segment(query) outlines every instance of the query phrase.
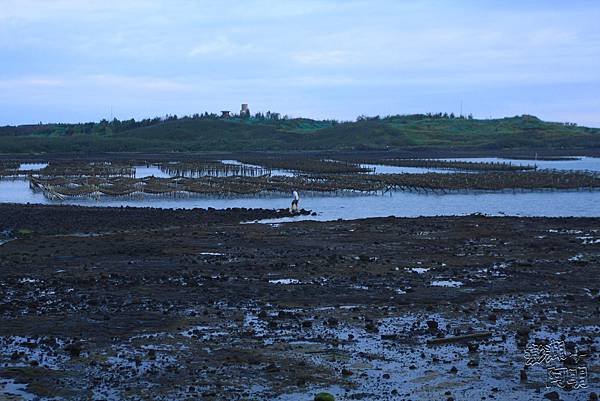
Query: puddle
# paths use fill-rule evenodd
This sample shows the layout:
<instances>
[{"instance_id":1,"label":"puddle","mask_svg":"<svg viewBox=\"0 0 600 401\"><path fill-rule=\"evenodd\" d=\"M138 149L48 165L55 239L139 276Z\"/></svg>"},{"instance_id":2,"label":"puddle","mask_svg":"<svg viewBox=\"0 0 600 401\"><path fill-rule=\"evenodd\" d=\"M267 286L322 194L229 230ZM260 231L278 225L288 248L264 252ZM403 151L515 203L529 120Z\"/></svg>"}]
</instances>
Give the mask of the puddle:
<instances>
[{"instance_id":1,"label":"puddle","mask_svg":"<svg viewBox=\"0 0 600 401\"><path fill-rule=\"evenodd\" d=\"M19 166L18 171L38 171L43 169L48 166L48 163L23 163Z\"/></svg>"},{"instance_id":2,"label":"puddle","mask_svg":"<svg viewBox=\"0 0 600 401\"><path fill-rule=\"evenodd\" d=\"M289 278L285 279L281 279L269 280L269 283L274 284L280 284L287 285L296 284L300 284L300 281L296 279L292 279Z\"/></svg>"},{"instance_id":3,"label":"puddle","mask_svg":"<svg viewBox=\"0 0 600 401\"><path fill-rule=\"evenodd\" d=\"M408 271L419 274L423 274L431 270L430 268L409 268Z\"/></svg>"},{"instance_id":4,"label":"puddle","mask_svg":"<svg viewBox=\"0 0 600 401\"><path fill-rule=\"evenodd\" d=\"M14 238L10 238L8 239L0 239L0 246L1 246L9 242L14 240Z\"/></svg>"},{"instance_id":5,"label":"puddle","mask_svg":"<svg viewBox=\"0 0 600 401\"><path fill-rule=\"evenodd\" d=\"M435 280L431 282L431 286L447 287L454 288L460 287L464 284L462 282L453 280Z\"/></svg>"},{"instance_id":6,"label":"puddle","mask_svg":"<svg viewBox=\"0 0 600 401\"><path fill-rule=\"evenodd\" d=\"M31 338L16 336L0 337L0 366L9 367L29 367L31 362L34 361L41 367L56 370L69 359L65 353L58 353L55 351L64 348L65 344L63 340L51 338Z\"/></svg>"},{"instance_id":7,"label":"puddle","mask_svg":"<svg viewBox=\"0 0 600 401\"><path fill-rule=\"evenodd\" d=\"M30 401L39 400L39 398L33 394L27 392L27 385L23 384L17 384L14 380L10 379L4 379L0 378L0 396L0 400L6 400L8 401L13 400L17 401L22 400Z\"/></svg>"}]
</instances>

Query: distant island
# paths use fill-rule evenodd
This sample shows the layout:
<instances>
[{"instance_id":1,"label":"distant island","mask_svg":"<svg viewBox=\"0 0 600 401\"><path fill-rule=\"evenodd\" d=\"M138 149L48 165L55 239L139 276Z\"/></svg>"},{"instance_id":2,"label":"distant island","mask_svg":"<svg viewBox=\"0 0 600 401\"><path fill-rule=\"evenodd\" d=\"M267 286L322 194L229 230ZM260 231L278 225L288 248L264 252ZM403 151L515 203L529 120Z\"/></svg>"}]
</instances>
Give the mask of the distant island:
<instances>
[{"instance_id":1,"label":"distant island","mask_svg":"<svg viewBox=\"0 0 600 401\"><path fill-rule=\"evenodd\" d=\"M411 150L475 149L484 151L505 150L551 149L570 150L600 149L600 129L584 127L569 123L545 122L536 117L527 115L495 119L475 119L471 116L457 116L453 114L439 113L366 117L362 116L351 122L342 122L334 120L316 120L304 118L289 118L278 113L232 114L205 113L181 117L175 115L141 120L103 120L99 122L42 124L0 127L0 154L123 152L284 151L332 150L341 151L374 150Z\"/></svg>"}]
</instances>

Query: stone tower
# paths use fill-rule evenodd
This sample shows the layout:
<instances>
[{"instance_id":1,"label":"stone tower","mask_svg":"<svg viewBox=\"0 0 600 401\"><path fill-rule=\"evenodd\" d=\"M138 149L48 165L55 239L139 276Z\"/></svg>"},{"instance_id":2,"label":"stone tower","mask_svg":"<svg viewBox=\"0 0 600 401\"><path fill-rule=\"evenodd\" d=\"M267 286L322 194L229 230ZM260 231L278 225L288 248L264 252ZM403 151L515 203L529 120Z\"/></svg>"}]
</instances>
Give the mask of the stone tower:
<instances>
[{"instance_id":1,"label":"stone tower","mask_svg":"<svg viewBox=\"0 0 600 401\"><path fill-rule=\"evenodd\" d=\"M241 106L240 117L245 118L249 118L250 116L250 111L248 105L249 104L242 104Z\"/></svg>"}]
</instances>

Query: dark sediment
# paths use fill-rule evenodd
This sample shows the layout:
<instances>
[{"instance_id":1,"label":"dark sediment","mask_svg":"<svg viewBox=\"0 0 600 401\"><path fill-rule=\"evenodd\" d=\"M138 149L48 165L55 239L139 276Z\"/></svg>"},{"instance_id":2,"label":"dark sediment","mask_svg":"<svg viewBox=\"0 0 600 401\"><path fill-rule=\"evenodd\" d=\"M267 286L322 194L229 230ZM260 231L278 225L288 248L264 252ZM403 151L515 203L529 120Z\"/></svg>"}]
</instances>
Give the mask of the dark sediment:
<instances>
[{"instance_id":1,"label":"dark sediment","mask_svg":"<svg viewBox=\"0 0 600 401\"><path fill-rule=\"evenodd\" d=\"M111 393L131 399L267 399L283 393L299 393L298 399L311 399L320 389L335 393L340 399L397 399L398 394L410 399L479 399L483 397L536 399L546 392L545 371L531 366L523 376L523 347L529 342L562 335L582 352L587 351L588 389L568 392L569 399L584 400L599 383L599 312L600 219L492 218L481 216L401 219L387 218L329 222L300 222L280 225L242 224L238 222L287 213L239 209L221 211L94 208L0 205L0 230L9 241L0 246L0 376L30 385L27 390L38 395L60 395L69 399L82 399L92 393L105 398Z\"/></svg>"}]
</instances>

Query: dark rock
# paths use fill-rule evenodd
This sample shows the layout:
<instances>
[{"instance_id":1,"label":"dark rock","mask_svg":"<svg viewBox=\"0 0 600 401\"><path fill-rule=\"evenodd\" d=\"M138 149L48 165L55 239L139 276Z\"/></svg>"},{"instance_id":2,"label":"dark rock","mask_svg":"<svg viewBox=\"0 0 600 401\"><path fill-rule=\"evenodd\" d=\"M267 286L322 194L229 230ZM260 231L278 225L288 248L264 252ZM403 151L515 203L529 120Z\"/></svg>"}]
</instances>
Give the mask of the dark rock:
<instances>
[{"instance_id":1,"label":"dark rock","mask_svg":"<svg viewBox=\"0 0 600 401\"><path fill-rule=\"evenodd\" d=\"M524 369L520 371L520 381L522 382L526 382L528 377L527 378L527 374L525 370Z\"/></svg>"},{"instance_id":2,"label":"dark rock","mask_svg":"<svg viewBox=\"0 0 600 401\"><path fill-rule=\"evenodd\" d=\"M554 401L556 401L560 400L560 396L558 392L557 391L554 391L544 394L544 398Z\"/></svg>"},{"instance_id":3,"label":"dark rock","mask_svg":"<svg viewBox=\"0 0 600 401\"><path fill-rule=\"evenodd\" d=\"M82 344L79 342L75 342L67 345L66 345L64 349L72 356L70 357L79 357L82 350Z\"/></svg>"},{"instance_id":4,"label":"dark rock","mask_svg":"<svg viewBox=\"0 0 600 401\"><path fill-rule=\"evenodd\" d=\"M273 364L269 364L265 369L266 371L271 373L280 371L280 369L277 365Z\"/></svg>"},{"instance_id":5,"label":"dark rock","mask_svg":"<svg viewBox=\"0 0 600 401\"><path fill-rule=\"evenodd\" d=\"M377 333L379 329L378 328L376 324L372 323L367 323L365 326L366 331L373 333Z\"/></svg>"}]
</instances>

